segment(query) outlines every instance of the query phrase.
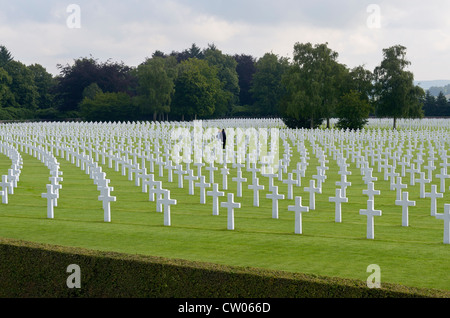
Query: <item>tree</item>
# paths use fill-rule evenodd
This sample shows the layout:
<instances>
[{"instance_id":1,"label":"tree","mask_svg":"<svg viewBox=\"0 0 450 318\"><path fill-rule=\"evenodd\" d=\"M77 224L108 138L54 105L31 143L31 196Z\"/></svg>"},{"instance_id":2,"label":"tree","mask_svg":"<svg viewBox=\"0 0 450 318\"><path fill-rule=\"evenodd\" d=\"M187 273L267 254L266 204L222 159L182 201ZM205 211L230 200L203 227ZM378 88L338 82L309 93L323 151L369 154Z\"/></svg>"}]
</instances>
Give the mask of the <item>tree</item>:
<instances>
[{"instance_id":1,"label":"tree","mask_svg":"<svg viewBox=\"0 0 450 318\"><path fill-rule=\"evenodd\" d=\"M103 92L97 83L92 83L83 90L83 99L87 98L93 100L97 94L102 93L104 93Z\"/></svg>"},{"instance_id":2,"label":"tree","mask_svg":"<svg viewBox=\"0 0 450 318\"><path fill-rule=\"evenodd\" d=\"M239 105L239 90L240 92L238 74L236 70L237 64L236 60L231 56L223 54L222 52L213 45L210 44L207 49L203 51L204 58L209 64L211 66L217 68L217 77L221 84L221 88L216 96L215 115L221 117L232 112L233 107Z\"/></svg>"},{"instance_id":3,"label":"tree","mask_svg":"<svg viewBox=\"0 0 450 318\"><path fill-rule=\"evenodd\" d=\"M8 63L13 60L13 58L11 54L5 46L1 45L0 46L0 66L1 68L5 68Z\"/></svg>"},{"instance_id":4,"label":"tree","mask_svg":"<svg viewBox=\"0 0 450 318\"><path fill-rule=\"evenodd\" d=\"M10 86L12 82L12 80L7 71L0 67L0 108L5 107L7 107L11 104L14 99L14 97L10 89Z\"/></svg>"},{"instance_id":5,"label":"tree","mask_svg":"<svg viewBox=\"0 0 450 318\"><path fill-rule=\"evenodd\" d=\"M356 130L364 127L367 122L371 107L368 101L363 94L355 90L351 90L350 92L345 94L341 97L339 102L336 108L336 114L339 119L336 126L343 129L347 128Z\"/></svg>"},{"instance_id":6,"label":"tree","mask_svg":"<svg viewBox=\"0 0 450 318\"><path fill-rule=\"evenodd\" d=\"M175 84L175 91L172 103L172 108L173 112L184 120L186 116L191 119L199 117L203 118L212 116L215 110L217 96L220 92L221 86L220 82L217 77L217 69L209 65L207 61L195 58L191 58L178 65L178 75Z\"/></svg>"},{"instance_id":7,"label":"tree","mask_svg":"<svg viewBox=\"0 0 450 318\"><path fill-rule=\"evenodd\" d=\"M135 120L135 113L132 107L131 97L127 94L122 92L117 93L97 93L93 99L87 97L83 99L80 105L81 114L84 120L89 121L118 121Z\"/></svg>"},{"instance_id":8,"label":"tree","mask_svg":"<svg viewBox=\"0 0 450 318\"><path fill-rule=\"evenodd\" d=\"M83 92L85 88L93 83L97 83L103 92L125 92L131 95L135 84L134 79L131 74L131 68L121 63L116 63L109 60L103 63L100 63L92 57L88 58L84 58L76 59L73 65L58 65L58 69L60 70L60 74L57 78L57 83L56 92L57 96L60 100L59 105L61 111L78 111L80 102L83 100Z\"/></svg>"},{"instance_id":9,"label":"tree","mask_svg":"<svg viewBox=\"0 0 450 318\"><path fill-rule=\"evenodd\" d=\"M255 101L255 105L259 114L266 116L278 116L280 112L279 108L281 100L285 93L284 87L282 81L283 76L288 69L289 63L287 58L279 57L275 54L271 53L267 53L256 62L254 75L253 73L252 85L250 91Z\"/></svg>"},{"instance_id":10,"label":"tree","mask_svg":"<svg viewBox=\"0 0 450 318\"><path fill-rule=\"evenodd\" d=\"M148 118L152 116L155 122L157 119L157 115L169 114L171 101L173 96L175 83L174 82L176 73L175 68L176 62L174 57L168 58L154 57L141 64L136 70L136 74L138 81L137 95L136 99L140 112L141 118Z\"/></svg>"},{"instance_id":11,"label":"tree","mask_svg":"<svg viewBox=\"0 0 450 318\"><path fill-rule=\"evenodd\" d=\"M424 109L425 116L437 116L439 115L436 108L436 99L431 93L429 90L427 90L425 96L424 101L424 105L423 109Z\"/></svg>"},{"instance_id":12,"label":"tree","mask_svg":"<svg viewBox=\"0 0 450 318\"><path fill-rule=\"evenodd\" d=\"M238 75L239 82L238 83L240 89L239 96L239 100L241 105L254 105L255 101L250 91L254 74L256 71L256 59L250 55L240 54L242 55L235 55L234 58L237 62L236 71Z\"/></svg>"},{"instance_id":13,"label":"tree","mask_svg":"<svg viewBox=\"0 0 450 318\"><path fill-rule=\"evenodd\" d=\"M393 128L396 129L396 120L399 118L414 117L423 117L421 99L425 94L423 90L419 87L414 85L414 78L413 73L405 70L410 64L406 57L406 47L398 45L383 50L383 54L384 58L380 65L376 67L374 71L375 81L375 91L376 111L378 116L385 117L389 117L393 118Z\"/></svg>"},{"instance_id":14,"label":"tree","mask_svg":"<svg viewBox=\"0 0 450 318\"><path fill-rule=\"evenodd\" d=\"M329 127L329 121L340 96L342 95L340 86L345 75L346 68L337 62L337 53L328 48L327 43L313 46L311 43L302 44L297 42L294 47L294 61L283 80L287 93L286 97L283 103L283 112L286 116L297 120L304 119L309 119L311 129L317 126L316 120L327 119L327 127Z\"/></svg>"},{"instance_id":15,"label":"tree","mask_svg":"<svg viewBox=\"0 0 450 318\"><path fill-rule=\"evenodd\" d=\"M37 109L38 90L34 81L33 73L27 66L20 62L12 60L4 67L11 79L12 80L9 87L13 97L9 99L9 104L5 105L8 107L25 108L33 111Z\"/></svg>"},{"instance_id":16,"label":"tree","mask_svg":"<svg viewBox=\"0 0 450 318\"><path fill-rule=\"evenodd\" d=\"M37 105L38 109L46 109L54 107L54 96L53 91L56 85L56 82L52 74L48 73L46 69L42 65L38 64L33 64L27 67L31 71L33 80L36 86L37 91L38 95L37 100Z\"/></svg>"}]
</instances>

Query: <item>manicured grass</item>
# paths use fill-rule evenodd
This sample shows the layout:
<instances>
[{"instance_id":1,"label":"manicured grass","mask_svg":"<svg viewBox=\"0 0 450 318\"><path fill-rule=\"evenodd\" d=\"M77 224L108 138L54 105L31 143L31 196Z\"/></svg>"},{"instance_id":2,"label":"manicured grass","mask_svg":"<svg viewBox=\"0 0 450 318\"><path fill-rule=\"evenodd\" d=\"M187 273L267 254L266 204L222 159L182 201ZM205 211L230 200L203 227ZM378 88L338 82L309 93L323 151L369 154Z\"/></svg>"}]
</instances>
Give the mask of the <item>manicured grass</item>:
<instances>
[{"instance_id":1,"label":"manicured grass","mask_svg":"<svg viewBox=\"0 0 450 318\"><path fill-rule=\"evenodd\" d=\"M235 193L235 201L241 203L241 208L235 211L235 231L227 230L226 209L220 208L220 216L212 216L211 197L207 197L207 205L200 204L198 187L194 196L188 195L188 182L184 181L184 188L179 189L176 174L172 183L167 182L167 170L160 179L155 171L155 178L163 181L163 187L171 190L171 197L178 201L176 206L172 206L172 227L163 226L163 214L155 212L155 202L148 201L148 195L125 176L104 165L103 169L115 190L111 194L117 197L117 202L111 203L112 223L104 223L102 205L98 198L99 192L90 177L78 167L59 157L64 180L55 212L55 219L46 219L46 200L40 197L48 182L49 170L35 158L23 152L24 165L18 187L9 200L9 204L0 206L0 237L44 243L134 254L142 254L232 265L264 268L320 275L366 280L369 275L366 271L368 264L378 264L381 269L381 282L397 283L409 286L450 290L448 267L450 260L449 246L442 243L443 222L431 216L429 211L430 199L419 199L419 185L409 186L409 178L403 178L403 183L408 183L409 198L416 201L416 207L410 207L410 227L401 227L401 207L395 205L395 192L389 190L389 183L383 180L383 175L375 170L373 175L377 177L376 187L382 194L375 197L375 209L382 209L383 215L375 218L375 240L366 240L366 217L359 214L359 210L366 207L366 196L361 194L364 187L359 170L353 162L349 169L353 173L347 178L353 185L346 190L349 202L342 205L343 223L334 223L334 203L328 201L329 197L334 196L335 184L339 179L337 163L329 158L327 177L322 194L316 195L316 210L303 214L303 235L294 234L294 215L286 207L294 204L294 200L279 201L279 219L272 219L271 200L265 198L268 186L267 179L260 177L260 184L265 185L265 190L260 192L260 208L253 207L253 192L246 187L251 182L251 173L244 171L243 177L247 178L247 183L243 184L243 198L236 197L236 184L230 180L236 175L235 169L231 169L228 181L229 191ZM301 187L294 187L294 195L303 196L303 205L309 205L309 196L303 190L311 176L316 173L317 160L309 147L310 157L309 166ZM0 155L0 173L6 173L9 164L7 156ZM443 199L438 200L438 210L442 212L444 202L448 202L449 194L445 193ZM287 195L286 185L276 180L280 193ZM215 180L221 185L222 176L216 171ZM292 160L290 170L297 164ZM293 147L295 159L299 155Z\"/></svg>"}]
</instances>

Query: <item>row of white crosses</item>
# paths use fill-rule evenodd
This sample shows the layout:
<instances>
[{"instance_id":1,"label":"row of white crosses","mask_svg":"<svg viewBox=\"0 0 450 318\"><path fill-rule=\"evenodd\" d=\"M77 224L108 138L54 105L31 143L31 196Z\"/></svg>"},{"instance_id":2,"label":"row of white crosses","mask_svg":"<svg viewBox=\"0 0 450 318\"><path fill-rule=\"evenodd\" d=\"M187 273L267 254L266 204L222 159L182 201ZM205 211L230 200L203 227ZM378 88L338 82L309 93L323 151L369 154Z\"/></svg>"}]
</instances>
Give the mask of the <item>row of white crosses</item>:
<instances>
[{"instance_id":1,"label":"row of white crosses","mask_svg":"<svg viewBox=\"0 0 450 318\"><path fill-rule=\"evenodd\" d=\"M211 178L214 167L211 165L205 167L205 169L211 169L209 178L211 182L206 182L206 176L201 175L201 172L194 176L193 169L188 168L184 169L181 165L174 165L169 162L168 158L169 156L170 144L163 142L168 135L168 131L173 127L169 125L156 128L156 134L138 135L134 140L140 140L148 138L162 139L164 150L159 149L159 145L154 142L152 150L148 143L143 143L138 147L127 149L125 143L123 142L126 138L130 139L125 128L123 130L123 136L118 135L121 143L117 144L106 138L104 131L102 136L105 143L98 142L94 143L89 141L99 140L92 134L87 134L81 138L86 137L86 144L80 144L73 148L83 149L77 152L76 161L78 165L80 161L80 153L84 153L87 151L97 158L101 156L103 160L109 160L110 167L115 162L117 170L121 164L123 174L128 168L130 181L134 172L135 176L135 181L137 186L144 173L138 166L137 158L142 159L143 167L146 163L150 163L150 170L155 173L158 171L160 178L164 173L165 168L168 172L167 177L170 182L173 170L178 176L178 183L179 187L183 186L183 179L188 181L190 194L193 194L195 187L200 188L200 197L201 203L205 202L205 194L205 190L212 186L214 189L206 194L213 197L213 213L218 213L218 197L225 193L213 185L217 184ZM420 183L421 191L421 197L430 197L432 200L431 208L433 214L433 201L440 196L433 187L432 192L427 193L424 186L433 170L433 163L436 158L432 152L427 166L423 165L419 154L417 158L413 163L411 151L413 147L406 149L406 155L398 155L404 148L396 149L395 146L402 142L402 136L391 136L381 135L385 132L375 131L375 133L368 133L362 132L359 136L369 138L369 147L364 148L356 142L359 140L358 135L347 134L339 132L341 136L332 140L350 140L351 145L346 148L341 144L342 154L347 153L346 157L357 163L357 165L366 170L362 170L363 179L368 185L366 192L369 197L367 208L360 213L375 214L382 214L373 209L374 196L377 192L374 188L374 181L368 166L368 162L372 163L373 168L377 163L379 171L384 168L385 179L390 179L392 187L396 189L398 196L402 191L402 184L399 178L405 175L406 171L410 173L410 182L412 185L416 182ZM304 174L305 155L301 154L301 159L291 174L287 174L287 178L283 178L283 173L287 172L286 168L290 159L289 147L284 144L285 153L279 163L278 175L260 173L269 179L269 189L271 193L267 194L267 198L272 199L272 214L275 219L278 215L278 200L284 199L284 195L278 193L278 188L273 185L273 181L277 176L279 180L288 185L288 190L287 199L293 199L293 185L301 186L301 178ZM326 178L326 166L324 163L324 151L312 140L313 151L319 159L320 164L317 168L317 174L313 176L314 180L310 180L309 186L304 188L304 192L309 192L310 197L309 210L315 210L315 195L321 193L321 186ZM346 197L345 190L349 185L346 179L346 172L345 168L341 168L341 174L340 189L336 189L336 196L329 199L335 202L336 206L336 221L341 223L342 219L340 209L341 204L348 201ZM259 191L263 189L259 184L256 171L252 174L252 184L248 187L254 191L254 206L259 205ZM239 173L241 166L234 166L238 172L232 180L238 184L237 198L242 194L242 183L245 182ZM441 179L441 192L445 192L446 159L443 159L441 173L434 176ZM403 210L407 211L408 206L412 205L405 194L406 192L402 192L401 197L397 196L396 204L403 205ZM221 168L223 178L222 182L223 190L227 189L229 169L225 166ZM318 140L335 156L338 152L325 142L323 138L329 138L329 135L324 137L319 135ZM377 140L377 136L394 144L388 146L387 152ZM101 133L104 129L104 125L99 125L96 127L88 124L89 129L96 131ZM299 152L304 148L304 144L294 138L294 143L297 147ZM296 205L288 207L292 210L297 206L297 210L301 210L300 200L296 197ZM234 198L228 195L226 205L235 205ZM402 176L395 175L397 166L401 166ZM421 173L420 168L428 169L427 179ZM69 144L80 137L80 133L77 133L73 139L69 141ZM368 216L368 229L372 228L369 223L373 218ZM442 147L438 149L441 157L444 155ZM163 198L159 195L157 202L162 202ZM368 238L373 236L373 230L371 235L368 230ZM124 127L123 125L119 125L113 129ZM297 176L295 184L293 177L295 174ZM158 191L162 190L162 187L157 188L153 188ZM110 146L114 146L116 148L108 148L108 141ZM311 138L309 131L306 138ZM112 129L108 129L106 134L110 133ZM139 150L144 150L145 146L148 150L139 152ZM248 167L247 169L256 169L256 167ZM420 174L420 178L416 178L416 174ZM393 164L388 164L389 158ZM114 152L117 157L112 157ZM200 165L197 169L202 170ZM162 206L158 203L157 208ZM363 156L362 151L366 151ZM194 180L199 182L194 184ZM55 139L59 136L54 135ZM243 163L234 163L240 165Z\"/></svg>"},{"instance_id":2,"label":"row of white crosses","mask_svg":"<svg viewBox=\"0 0 450 318\"><path fill-rule=\"evenodd\" d=\"M8 194L14 194L14 188L17 188L20 177L21 172L23 165L23 160L20 154L16 148L12 144L5 142L0 142L0 152L6 156L11 160L11 165L9 170L7 174L1 176L0 189L1 189L0 194L2 198L2 204L8 204Z\"/></svg>"},{"instance_id":3,"label":"row of white crosses","mask_svg":"<svg viewBox=\"0 0 450 318\"><path fill-rule=\"evenodd\" d=\"M417 157L414 161L417 165L417 170L415 167L412 158L411 151L412 145L408 144L407 155L401 156L401 145L397 149L400 154L394 155L389 151L378 149L380 153L385 155L393 160L393 165L389 165L387 159L383 161L380 156L375 156L373 149L364 149L369 158L371 157L373 163L374 161L378 162L378 173L384 167L384 180L390 180L391 190L396 190L396 205L402 206L402 226L408 226L408 208L415 205L414 201L409 200L408 196L408 192L401 192L408 186L402 183L401 176L405 177L404 168L401 175L395 172L396 168L395 163L399 161L403 168L407 165L412 168L405 170L410 172L410 184L414 186L415 182L420 183L420 198L430 197L432 199L431 206L431 214L436 216L436 198L443 197L441 193L437 193L435 184L431 186L431 192L425 193L425 183L431 183L433 163L436 158L432 156L436 153L430 147L428 166L424 167L428 172L429 179L425 178L425 173L421 171L422 158L424 150L422 146L419 147ZM351 153L352 160L357 162L357 165L361 167L361 172L364 181L369 187L362 193L368 195L367 205L367 209L361 209L360 213L367 216L367 238L374 239L374 228L373 224L374 216L381 216L381 210L374 210L374 195L378 195L381 193L374 189L374 182L376 178L372 177L372 168L368 168L369 160L356 151L357 147L353 145L345 149ZM436 177L441 178L441 190L445 192L445 186L442 181L447 174L446 170L448 165L446 152L441 146L440 151L442 162L441 174L437 174ZM337 216L340 212L340 204L349 200L340 193L339 189L336 189L336 196L330 199L330 201L336 202L336 222L341 219ZM438 214L438 218L445 220L444 224L444 243L448 244L448 228L446 212L448 209L446 204L444 214ZM419 178L414 177L419 174ZM340 173L342 173L342 164L341 169Z\"/></svg>"}]
</instances>

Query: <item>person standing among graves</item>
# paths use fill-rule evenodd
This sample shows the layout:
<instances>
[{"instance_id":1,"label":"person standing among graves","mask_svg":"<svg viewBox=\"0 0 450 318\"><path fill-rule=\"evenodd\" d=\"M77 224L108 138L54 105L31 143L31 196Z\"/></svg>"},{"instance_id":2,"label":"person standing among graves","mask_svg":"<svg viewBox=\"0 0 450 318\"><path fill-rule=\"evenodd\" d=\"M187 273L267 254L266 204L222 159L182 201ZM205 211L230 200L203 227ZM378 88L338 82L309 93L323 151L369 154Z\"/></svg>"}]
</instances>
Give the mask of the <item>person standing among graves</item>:
<instances>
[{"instance_id":1,"label":"person standing among graves","mask_svg":"<svg viewBox=\"0 0 450 318\"><path fill-rule=\"evenodd\" d=\"M223 149L225 149L226 143L226 134L224 129L222 129L221 133L222 137L221 137L223 145Z\"/></svg>"}]
</instances>

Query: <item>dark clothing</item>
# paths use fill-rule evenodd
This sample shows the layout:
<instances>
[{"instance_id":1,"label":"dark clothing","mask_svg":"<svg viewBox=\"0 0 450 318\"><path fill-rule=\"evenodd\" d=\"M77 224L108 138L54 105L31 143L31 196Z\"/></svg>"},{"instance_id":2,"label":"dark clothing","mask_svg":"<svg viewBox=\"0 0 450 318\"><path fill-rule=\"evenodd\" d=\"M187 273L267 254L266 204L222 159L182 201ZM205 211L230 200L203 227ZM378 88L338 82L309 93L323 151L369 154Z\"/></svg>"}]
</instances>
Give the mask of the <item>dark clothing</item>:
<instances>
[{"instance_id":1,"label":"dark clothing","mask_svg":"<svg viewBox=\"0 0 450 318\"><path fill-rule=\"evenodd\" d=\"M226 143L226 134L224 129L222 129L222 137L223 149L225 149Z\"/></svg>"}]
</instances>

